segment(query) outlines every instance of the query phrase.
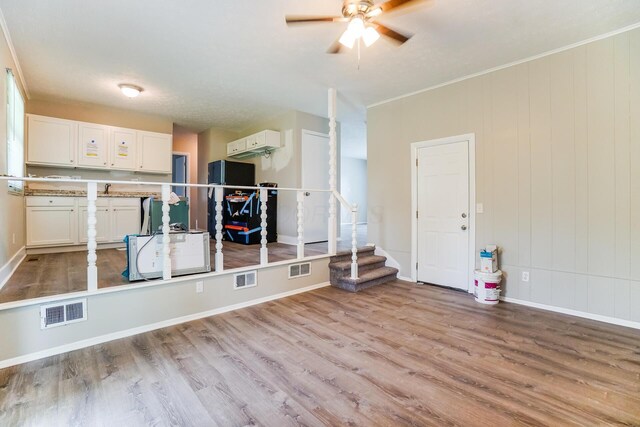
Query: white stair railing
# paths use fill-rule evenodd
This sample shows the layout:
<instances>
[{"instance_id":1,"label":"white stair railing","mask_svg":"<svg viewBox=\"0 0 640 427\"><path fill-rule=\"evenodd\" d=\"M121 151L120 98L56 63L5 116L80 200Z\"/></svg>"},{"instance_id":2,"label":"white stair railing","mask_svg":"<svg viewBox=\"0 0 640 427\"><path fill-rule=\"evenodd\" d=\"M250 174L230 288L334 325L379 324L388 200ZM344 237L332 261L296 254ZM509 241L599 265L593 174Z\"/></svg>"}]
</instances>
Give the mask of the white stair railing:
<instances>
[{"instance_id":1,"label":"white stair railing","mask_svg":"<svg viewBox=\"0 0 640 427\"><path fill-rule=\"evenodd\" d=\"M219 187L214 188L215 214L215 231L216 229L215 239L216 243L215 244L216 251L215 256L215 272L221 272L224 270L223 261L223 255L222 250L223 246L222 241L222 222L223 218L222 211L223 192L223 188Z\"/></svg>"},{"instance_id":2,"label":"white stair railing","mask_svg":"<svg viewBox=\"0 0 640 427\"><path fill-rule=\"evenodd\" d=\"M260 264L264 265L268 264L267 232L267 212L268 190L265 188L261 188L259 194L260 198L261 220L261 239L260 260Z\"/></svg>"},{"instance_id":3,"label":"white stair railing","mask_svg":"<svg viewBox=\"0 0 640 427\"><path fill-rule=\"evenodd\" d=\"M97 186L97 182L88 182L87 185L87 264L87 287L89 291L96 291L98 288L97 255L96 251L97 247L96 237L97 235L96 228L97 220L96 216Z\"/></svg>"},{"instance_id":4,"label":"white stair railing","mask_svg":"<svg viewBox=\"0 0 640 427\"><path fill-rule=\"evenodd\" d=\"M301 259L304 258L304 205L305 195L304 191L297 191L297 255L297 259Z\"/></svg>"},{"instance_id":5,"label":"white stair railing","mask_svg":"<svg viewBox=\"0 0 640 427\"><path fill-rule=\"evenodd\" d=\"M171 187L180 186L206 189L214 194L215 218L216 222L214 238L215 242L215 251L214 258L215 272L219 273L224 271L223 239L223 212L224 190L237 187L218 185L142 182L95 180L55 179L0 176L0 181L18 181L78 185L86 184L87 224L87 291L94 292L98 290L98 271L97 262L99 254L97 240L97 219L98 185L135 185L140 188L150 188L149 193L156 193L161 190L162 210L162 237L156 237L161 244L162 280L172 279L171 259L170 204ZM306 256L304 239L305 214L304 210L306 196L311 192L329 193L330 200L329 213L330 224L337 224L336 206L339 201L352 215L352 255L351 278L358 278L357 251L357 231L356 226L358 207L350 204L336 191L313 189L287 188L277 188L278 191L286 192L291 191L296 193L295 215L296 219L296 259L302 259ZM268 228L268 204L270 199L268 189L263 187L241 187L245 191L255 191L259 194L260 227L260 265L269 265ZM337 225L334 231L329 233L328 254L334 254L337 235Z\"/></svg>"},{"instance_id":6,"label":"white stair railing","mask_svg":"<svg viewBox=\"0 0 640 427\"><path fill-rule=\"evenodd\" d=\"M350 205L338 191L333 191L333 196L347 209L351 212L352 230L352 245L351 252L352 250L351 277L353 279L358 279L357 248L357 226L358 208L357 204Z\"/></svg>"}]
</instances>

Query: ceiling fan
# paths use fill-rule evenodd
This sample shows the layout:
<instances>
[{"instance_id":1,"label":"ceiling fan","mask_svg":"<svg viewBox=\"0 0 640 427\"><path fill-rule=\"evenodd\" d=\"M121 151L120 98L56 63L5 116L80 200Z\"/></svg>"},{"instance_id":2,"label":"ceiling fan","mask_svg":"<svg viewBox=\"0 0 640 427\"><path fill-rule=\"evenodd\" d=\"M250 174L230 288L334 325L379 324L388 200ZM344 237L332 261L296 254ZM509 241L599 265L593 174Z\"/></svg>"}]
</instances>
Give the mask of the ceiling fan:
<instances>
[{"instance_id":1,"label":"ceiling fan","mask_svg":"<svg viewBox=\"0 0 640 427\"><path fill-rule=\"evenodd\" d=\"M410 39L412 35L400 33L376 21L387 13L412 3L416 3L424 0L390 0L376 5L373 0L345 0L342 10L342 16L286 16L285 20L288 25L297 24L332 22L348 22L348 27L341 36L329 49L327 53L333 54L341 52L343 47L353 48L355 41L359 44L361 40L368 47L377 41L382 35L401 45Z\"/></svg>"}]
</instances>

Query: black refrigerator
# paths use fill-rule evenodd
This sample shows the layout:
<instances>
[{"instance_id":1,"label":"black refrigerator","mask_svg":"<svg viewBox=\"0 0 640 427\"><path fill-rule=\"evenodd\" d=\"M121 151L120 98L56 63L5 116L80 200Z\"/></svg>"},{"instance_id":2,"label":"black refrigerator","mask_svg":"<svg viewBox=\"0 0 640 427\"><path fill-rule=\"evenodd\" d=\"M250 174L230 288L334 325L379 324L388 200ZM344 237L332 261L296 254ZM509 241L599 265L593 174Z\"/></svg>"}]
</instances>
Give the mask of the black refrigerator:
<instances>
[{"instance_id":1,"label":"black refrigerator","mask_svg":"<svg viewBox=\"0 0 640 427\"><path fill-rule=\"evenodd\" d=\"M223 160L218 160L208 164L208 184L230 185L245 186L255 186L255 165L250 163L235 162ZM216 233L215 206L215 196L212 190L208 196L208 231L213 239ZM233 189L225 189L224 193L224 197L235 192Z\"/></svg>"}]
</instances>

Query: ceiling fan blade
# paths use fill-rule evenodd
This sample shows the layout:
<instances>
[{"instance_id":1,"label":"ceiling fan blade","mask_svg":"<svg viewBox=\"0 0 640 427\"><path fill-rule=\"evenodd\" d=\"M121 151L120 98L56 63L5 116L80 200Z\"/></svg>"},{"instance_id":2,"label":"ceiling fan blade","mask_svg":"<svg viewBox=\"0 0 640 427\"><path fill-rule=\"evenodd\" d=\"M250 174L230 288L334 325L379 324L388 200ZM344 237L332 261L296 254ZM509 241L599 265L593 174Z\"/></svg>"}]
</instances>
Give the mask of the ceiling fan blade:
<instances>
[{"instance_id":1,"label":"ceiling fan blade","mask_svg":"<svg viewBox=\"0 0 640 427\"><path fill-rule=\"evenodd\" d=\"M423 2L426 0L389 0L376 6L383 12L381 13L386 13L395 9L402 7L407 6L421 2Z\"/></svg>"},{"instance_id":2,"label":"ceiling fan blade","mask_svg":"<svg viewBox=\"0 0 640 427\"><path fill-rule=\"evenodd\" d=\"M309 23L332 22L341 22L345 21L345 18L341 16L286 16L285 20L287 24L300 24Z\"/></svg>"},{"instance_id":3,"label":"ceiling fan blade","mask_svg":"<svg viewBox=\"0 0 640 427\"><path fill-rule=\"evenodd\" d=\"M345 52L345 47L338 41L340 40L336 40L329 48L327 51L328 54L337 54Z\"/></svg>"},{"instance_id":4,"label":"ceiling fan blade","mask_svg":"<svg viewBox=\"0 0 640 427\"><path fill-rule=\"evenodd\" d=\"M404 35L390 28L378 23L372 23L380 34L387 37L400 44L402 44L409 40L413 35Z\"/></svg>"}]
</instances>

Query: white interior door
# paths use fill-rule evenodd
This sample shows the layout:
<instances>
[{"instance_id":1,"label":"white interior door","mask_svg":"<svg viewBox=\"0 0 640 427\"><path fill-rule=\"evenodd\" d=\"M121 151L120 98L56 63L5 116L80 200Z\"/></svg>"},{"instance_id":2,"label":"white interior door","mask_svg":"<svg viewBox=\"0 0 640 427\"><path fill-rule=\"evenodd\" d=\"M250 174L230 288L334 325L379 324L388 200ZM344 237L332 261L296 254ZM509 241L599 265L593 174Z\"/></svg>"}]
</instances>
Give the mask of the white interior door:
<instances>
[{"instance_id":1,"label":"white interior door","mask_svg":"<svg viewBox=\"0 0 640 427\"><path fill-rule=\"evenodd\" d=\"M469 148L468 141L419 148L417 152L418 165L417 170L417 262L417 281L467 290L469 278Z\"/></svg>"},{"instance_id":2,"label":"white interior door","mask_svg":"<svg viewBox=\"0 0 640 427\"><path fill-rule=\"evenodd\" d=\"M302 187L309 189L329 189L329 174L328 170L329 156L329 135L302 130ZM304 243L328 241L329 193L310 192L305 194L304 205L305 216L304 221Z\"/></svg>"}]
</instances>

